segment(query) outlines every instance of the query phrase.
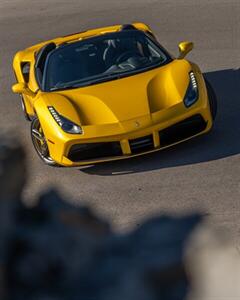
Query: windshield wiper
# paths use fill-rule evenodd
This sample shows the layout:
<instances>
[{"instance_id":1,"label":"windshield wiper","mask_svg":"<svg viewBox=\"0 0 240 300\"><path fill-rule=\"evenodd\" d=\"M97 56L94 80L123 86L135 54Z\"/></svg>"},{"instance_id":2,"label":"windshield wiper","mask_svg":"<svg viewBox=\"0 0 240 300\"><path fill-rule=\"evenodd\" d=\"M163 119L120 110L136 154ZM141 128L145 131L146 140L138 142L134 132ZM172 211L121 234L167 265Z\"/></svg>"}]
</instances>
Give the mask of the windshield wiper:
<instances>
[{"instance_id":1,"label":"windshield wiper","mask_svg":"<svg viewBox=\"0 0 240 300\"><path fill-rule=\"evenodd\" d=\"M113 80L121 78L120 74L110 74L102 78L89 80L88 81L84 81L79 83L71 84L66 84L61 86L61 85L50 88L50 91L64 90L69 89L77 88L82 86L91 85L104 82L111 80Z\"/></svg>"},{"instance_id":2,"label":"windshield wiper","mask_svg":"<svg viewBox=\"0 0 240 300\"><path fill-rule=\"evenodd\" d=\"M91 80L83 82L84 86L86 83L86 85L90 85L98 83L107 82L105 81L113 80L121 78L120 74L111 74L107 75L107 77L96 79Z\"/></svg>"},{"instance_id":3,"label":"windshield wiper","mask_svg":"<svg viewBox=\"0 0 240 300\"><path fill-rule=\"evenodd\" d=\"M59 86L55 87L57 86L50 88L50 91L55 91L61 90L65 89L63 90L68 89L70 89L74 87L73 85L61 85L63 86Z\"/></svg>"}]
</instances>

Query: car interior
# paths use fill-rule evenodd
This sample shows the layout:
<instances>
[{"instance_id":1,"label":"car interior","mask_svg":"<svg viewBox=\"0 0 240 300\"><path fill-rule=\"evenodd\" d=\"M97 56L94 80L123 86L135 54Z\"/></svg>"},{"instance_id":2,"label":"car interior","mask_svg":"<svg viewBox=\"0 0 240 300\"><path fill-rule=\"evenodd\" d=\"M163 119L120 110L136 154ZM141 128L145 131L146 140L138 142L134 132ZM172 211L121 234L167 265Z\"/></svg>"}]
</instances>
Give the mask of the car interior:
<instances>
[{"instance_id":1,"label":"car interior","mask_svg":"<svg viewBox=\"0 0 240 300\"><path fill-rule=\"evenodd\" d=\"M44 46L36 55L35 72L37 81L40 87L43 87L43 81L46 81L49 88L59 89L66 84L72 82L103 75L116 74L134 70L140 67L161 59L159 53L150 48L145 38L141 38L141 35L134 39L134 35L118 36L107 37L107 34L106 37L97 39L93 41L90 40L73 44L65 43L57 47L55 43L50 43ZM132 30L137 31L134 27L126 25L122 30ZM166 59L163 54L162 60ZM48 72L44 72L46 68Z\"/></svg>"}]
</instances>

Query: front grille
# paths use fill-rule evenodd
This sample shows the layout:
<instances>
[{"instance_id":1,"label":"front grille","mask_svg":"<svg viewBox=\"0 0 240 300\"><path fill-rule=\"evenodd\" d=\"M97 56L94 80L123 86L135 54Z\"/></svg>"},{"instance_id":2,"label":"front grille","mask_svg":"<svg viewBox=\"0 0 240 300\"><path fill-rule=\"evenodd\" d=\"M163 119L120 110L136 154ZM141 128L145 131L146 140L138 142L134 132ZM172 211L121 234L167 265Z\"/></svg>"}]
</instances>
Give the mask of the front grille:
<instances>
[{"instance_id":1,"label":"front grille","mask_svg":"<svg viewBox=\"0 0 240 300\"><path fill-rule=\"evenodd\" d=\"M121 147L119 142L106 142L102 143L95 143L81 144L77 144L72 146L69 152L68 157L71 161L76 162L87 160L91 160L96 159L109 157L118 156L122 155L122 152Z\"/></svg>"},{"instance_id":2,"label":"front grille","mask_svg":"<svg viewBox=\"0 0 240 300\"><path fill-rule=\"evenodd\" d=\"M175 124L159 132L160 140L161 147L167 146L175 143L188 138L197 134L206 129L207 124L203 118L200 114L198 114L193 116Z\"/></svg>"},{"instance_id":3,"label":"front grille","mask_svg":"<svg viewBox=\"0 0 240 300\"><path fill-rule=\"evenodd\" d=\"M153 135L149 135L140 138L129 140L129 143L132 154L140 153L143 152L148 151L154 149Z\"/></svg>"}]
</instances>

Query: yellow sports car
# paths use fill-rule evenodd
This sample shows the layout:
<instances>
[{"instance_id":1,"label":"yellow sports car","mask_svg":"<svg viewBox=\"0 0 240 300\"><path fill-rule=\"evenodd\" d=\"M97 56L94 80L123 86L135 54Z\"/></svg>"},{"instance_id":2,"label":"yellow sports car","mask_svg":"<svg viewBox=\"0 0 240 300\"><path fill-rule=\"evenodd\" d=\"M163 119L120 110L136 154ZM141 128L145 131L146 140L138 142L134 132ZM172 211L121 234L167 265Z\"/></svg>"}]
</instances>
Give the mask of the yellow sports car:
<instances>
[{"instance_id":1,"label":"yellow sports car","mask_svg":"<svg viewBox=\"0 0 240 300\"><path fill-rule=\"evenodd\" d=\"M12 88L13 92L21 95L22 107L26 118L31 121L31 135L33 144L40 158L49 165L75 166L93 164L100 162L127 158L163 149L193 137L207 132L211 129L217 110L217 104L215 94L210 84L206 81L197 65L184 59L187 53L193 49L193 42L183 42L179 44L179 57L175 58L171 55L159 44L150 28L142 23L125 24L85 31L44 42L18 52L14 57L13 66L17 81Z\"/></svg>"}]
</instances>

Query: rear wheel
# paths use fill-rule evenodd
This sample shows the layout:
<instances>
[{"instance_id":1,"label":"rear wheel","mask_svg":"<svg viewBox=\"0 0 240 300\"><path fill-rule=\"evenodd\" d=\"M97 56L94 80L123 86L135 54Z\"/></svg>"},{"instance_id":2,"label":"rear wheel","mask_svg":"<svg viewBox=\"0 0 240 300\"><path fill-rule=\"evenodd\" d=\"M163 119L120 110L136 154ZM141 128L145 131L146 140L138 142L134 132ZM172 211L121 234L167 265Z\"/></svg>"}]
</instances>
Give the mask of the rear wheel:
<instances>
[{"instance_id":1,"label":"rear wheel","mask_svg":"<svg viewBox=\"0 0 240 300\"><path fill-rule=\"evenodd\" d=\"M209 82L209 81L205 79L206 86L208 95L210 108L213 121L215 120L217 113L217 98L214 90L212 86Z\"/></svg>"},{"instance_id":2,"label":"rear wheel","mask_svg":"<svg viewBox=\"0 0 240 300\"><path fill-rule=\"evenodd\" d=\"M39 156L47 165L54 166L58 166L57 164L50 156L48 147L47 142L42 129L38 118L36 117L32 120L31 127L31 136L34 147L36 151Z\"/></svg>"}]
</instances>

